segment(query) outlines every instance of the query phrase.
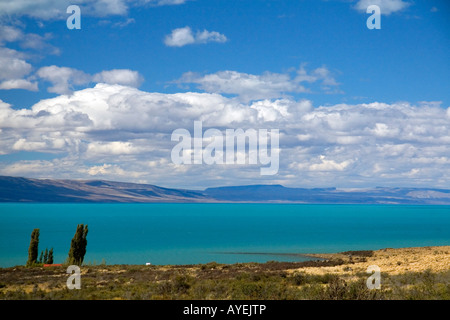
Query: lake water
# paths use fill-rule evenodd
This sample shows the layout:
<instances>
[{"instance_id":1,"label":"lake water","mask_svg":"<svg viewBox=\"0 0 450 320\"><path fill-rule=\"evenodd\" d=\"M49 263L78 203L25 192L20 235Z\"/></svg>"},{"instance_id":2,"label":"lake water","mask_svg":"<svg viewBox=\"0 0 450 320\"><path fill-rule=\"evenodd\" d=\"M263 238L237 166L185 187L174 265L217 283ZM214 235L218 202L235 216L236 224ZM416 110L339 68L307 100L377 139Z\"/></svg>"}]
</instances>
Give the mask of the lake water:
<instances>
[{"instance_id":1,"label":"lake water","mask_svg":"<svg viewBox=\"0 0 450 320\"><path fill-rule=\"evenodd\" d=\"M40 228L39 253L46 248L54 248L55 263L61 263L67 258L71 240L78 224L89 224L87 251L84 263L101 263L103 259L108 264L192 264L215 261L220 263L280 261L304 261L304 257L289 254L321 253L355 250L441 245L450 245L450 206L349 205L258 204L37 204L3 203L0 207L0 267L26 264L31 233L34 228Z\"/></svg>"}]
</instances>

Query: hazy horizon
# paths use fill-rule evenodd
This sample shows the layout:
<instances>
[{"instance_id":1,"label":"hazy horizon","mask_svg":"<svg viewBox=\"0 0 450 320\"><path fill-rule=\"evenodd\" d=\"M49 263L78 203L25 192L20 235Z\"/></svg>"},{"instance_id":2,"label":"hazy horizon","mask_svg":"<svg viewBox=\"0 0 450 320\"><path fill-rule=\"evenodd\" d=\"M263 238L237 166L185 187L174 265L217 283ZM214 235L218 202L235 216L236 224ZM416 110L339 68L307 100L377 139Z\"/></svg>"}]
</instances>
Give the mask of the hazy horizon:
<instances>
[{"instance_id":1,"label":"hazy horizon","mask_svg":"<svg viewBox=\"0 0 450 320\"><path fill-rule=\"evenodd\" d=\"M312 188L334 187L343 188L403 187L450 189L450 40L448 36L450 4L446 1L373 0L381 9L381 29L369 29L367 8L372 2L364 0L342 1L219 1L157 0L77 1L80 11L80 29L69 29L72 13L67 11L69 0L31 2L20 1L0 1L0 175L34 178L104 180L151 184L171 188L196 189L233 185L280 184L287 187ZM261 168L269 167L259 152L254 164L226 163L225 131L240 130L279 130L279 144L270 151L279 152L274 175L261 175ZM175 163L172 152L177 143L171 134L177 130L194 137L194 122L202 122L201 142L193 138L191 148L181 152L196 164ZM214 156L195 162L198 144L204 148L214 144ZM244 149L244 157L251 158L254 154ZM257 140L259 151L263 140Z\"/></svg>"}]
</instances>

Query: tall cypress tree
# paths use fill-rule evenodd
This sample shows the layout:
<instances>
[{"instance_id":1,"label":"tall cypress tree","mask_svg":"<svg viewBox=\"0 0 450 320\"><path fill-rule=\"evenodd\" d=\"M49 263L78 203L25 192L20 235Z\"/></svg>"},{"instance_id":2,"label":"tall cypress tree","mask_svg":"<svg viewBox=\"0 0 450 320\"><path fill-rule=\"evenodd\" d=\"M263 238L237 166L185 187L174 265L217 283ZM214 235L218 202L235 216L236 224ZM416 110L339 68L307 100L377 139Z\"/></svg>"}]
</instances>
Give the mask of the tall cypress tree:
<instances>
[{"instance_id":1,"label":"tall cypress tree","mask_svg":"<svg viewBox=\"0 0 450 320\"><path fill-rule=\"evenodd\" d=\"M27 266L32 266L32 265L37 263L38 251L39 237L39 233L40 233L39 229L34 229L31 234L30 247L29 245L28 254Z\"/></svg>"},{"instance_id":2,"label":"tall cypress tree","mask_svg":"<svg viewBox=\"0 0 450 320\"><path fill-rule=\"evenodd\" d=\"M44 254L43 263L45 264L49 263L47 262L48 260L48 250L46 247Z\"/></svg>"},{"instance_id":3,"label":"tall cypress tree","mask_svg":"<svg viewBox=\"0 0 450 320\"><path fill-rule=\"evenodd\" d=\"M75 265L81 266L86 252L88 227L87 225L79 224L77 227L76 232L71 242L71 247L69 253L69 263Z\"/></svg>"},{"instance_id":4,"label":"tall cypress tree","mask_svg":"<svg viewBox=\"0 0 450 320\"><path fill-rule=\"evenodd\" d=\"M53 248L51 248L49 252L48 257L47 263L49 264L53 264Z\"/></svg>"}]
</instances>

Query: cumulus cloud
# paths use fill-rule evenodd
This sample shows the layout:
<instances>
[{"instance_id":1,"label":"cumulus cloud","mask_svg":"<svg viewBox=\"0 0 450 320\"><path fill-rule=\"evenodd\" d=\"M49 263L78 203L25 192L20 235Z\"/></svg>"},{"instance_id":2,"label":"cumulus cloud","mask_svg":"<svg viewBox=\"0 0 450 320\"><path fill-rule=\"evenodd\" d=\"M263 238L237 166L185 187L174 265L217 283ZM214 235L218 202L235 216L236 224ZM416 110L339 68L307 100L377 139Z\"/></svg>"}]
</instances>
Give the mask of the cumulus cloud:
<instances>
[{"instance_id":1,"label":"cumulus cloud","mask_svg":"<svg viewBox=\"0 0 450 320\"><path fill-rule=\"evenodd\" d=\"M205 30L197 32L196 37L195 36L196 43L200 43L217 42L222 43L227 41L227 40L226 36L217 32L213 31L212 32Z\"/></svg>"},{"instance_id":2,"label":"cumulus cloud","mask_svg":"<svg viewBox=\"0 0 450 320\"><path fill-rule=\"evenodd\" d=\"M4 15L11 16L27 16L44 20L55 19L66 19L67 15L66 10L69 5L75 4L79 6L84 14L98 17L102 17L114 15L127 15L130 6L154 5L156 6L185 4L186 0L79 0L75 1L69 0L41 0L37 1L19 0L10 1L8 0L0 0L0 16Z\"/></svg>"},{"instance_id":3,"label":"cumulus cloud","mask_svg":"<svg viewBox=\"0 0 450 320\"><path fill-rule=\"evenodd\" d=\"M309 165L309 169L312 171L342 171L346 169L352 162L353 164L353 160L347 160L340 162L339 163L333 160L327 160L325 156L321 155L319 158L321 162Z\"/></svg>"},{"instance_id":4,"label":"cumulus cloud","mask_svg":"<svg viewBox=\"0 0 450 320\"><path fill-rule=\"evenodd\" d=\"M46 52L52 54L58 54L59 50L46 42L53 36L49 33L42 36L37 34L25 33L18 27L5 25L0 25L0 90L21 89L33 91L38 91L38 85L30 74L33 69L32 65L26 61L29 55L19 51L5 47L4 46L11 42L16 42L24 49L39 50L40 53Z\"/></svg>"},{"instance_id":5,"label":"cumulus cloud","mask_svg":"<svg viewBox=\"0 0 450 320\"><path fill-rule=\"evenodd\" d=\"M80 171L84 171L88 173L89 175L94 176L98 175L103 176L109 174L117 174L122 175L125 173L123 169L116 165L106 164L101 165L103 166L93 166L87 169L83 170Z\"/></svg>"},{"instance_id":6,"label":"cumulus cloud","mask_svg":"<svg viewBox=\"0 0 450 320\"><path fill-rule=\"evenodd\" d=\"M381 14L388 15L402 10L405 9L411 5L411 3L401 0L360 0L356 3L355 8L357 10L365 13L367 9L370 5L376 5L380 7Z\"/></svg>"},{"instance_id":7,"label":"cumulus cloud","mask_svg":"<svg viewBox=\"0 0 450 320\"><path fill-rule=\"evenodd\" d=\"M175 46L179 47L195 43L195 39L191 29L189 28L191 27L184 27L186 28L182 28L174 29L171 34L166 36L164 43L168 46Z\"/></svg>"},{"instance_id":8,"label":"cumulus cloud","mask_svg":"<svg viewBox=\"0 0 450 320\"><path fill-rule=\"evenodd\" d=\"M48 89L49 93L50 92L61 94L69 94L73 89L75 85L81 85L86 84L90 82L90 77L83 72L72 68L64 67L60 67L53 65L40 68L36 73L38 77L53 84Z\"/></svg>"},{"instance_id":9,"label":"cumulus cloud","mask_svg":"<svg viewBox=\"0 0 450 320\"><path fill-rule=\"evenodd\" d=\"M129 86L134 87L139 87L143 81L143 77L136 71L125 69L112 69L114 70L103 71L94 75L92 80L95 82L101 82L109 84L117 84Z\"/></svg>"},{"instance_id":10,"label":"cumulus cloud","mask_svg":"<svg viewBox=\"0 0 450 320\"><path fill-rule=\"evenodd\" d=\"M56 55L60 54L60 50L47 42L53 37L52 33L46 33L43 35L32 33L25 33L19 28L15 26L7 25L0 25L0 46L4 46L9 42L18 42L20 47L24 49L29 49L38 50L42 53L46 53Z\"/></svg>"},{"instance_id":11,"label":"cumulus cloud","mask_svg":"<svg viewBox=\"0 0 450 320\"><path fill-rule=\"evenodd\" d=\"M102 17L112 15L125 15L128 11L128 6L125 0L99 0L93 2L89 1L85 1L88 13L93 15Z\"/></svg>"},{"instance_id":12,"label":"cumulus cloud","mask_svg":"<svg viewBox=\"0 0 450 320\"><path fill-rule=\"evenodd\" d=\"M21 89L32 91L38 91L38 86L37 82L32 82L28 80L22 79L12 79L10 80L6 80L2 82L0 82L0 90Z\"/></svg>"},{"instance_id":13,"label":"cumulus cloud","mask_svg":"<svg viewBox=\"0 0 450 320\"><path fill-rule=\"evenodd\" d=\"M34 91L37 91L38 87L36 82L33 82L28 79L24 79L24 77L29 75L32 70L32 66L25 59L25 55L15 50L6 48L0 47L0 90L18 89L22 89Z\"/></svg>"},{"instance_id":14,"label":"cumulus cloud","mask_svg":"<svg viewBox=\"0 0 450 320\"><path fill-rule=\"evenodd\" d=\"M260 75L256 75L241 73L234 71L220 71L216 73L204 75L204 76L190 72L183 75L179 82L184 83L194 83L199 85L199 88L207 92L233 94L239 95L243 100L262 99L282 96L284 92L307 92L306 88L293 81L288 74L267 73Z\"/></svg>"},{"instance_id":15,"label":"cumulus cloud","mask_svg":"<svg viewBox=\"0 0 450 320\"><path fill-rule=\"evenodd\" d=\"M100 82L110 84L117 84L134 87L138 87L143 81L143 77L136 71L125 69L116 69L103 71L92 76L74 68L64 67L59 67L54 65L40 68L37 72L36 75L40 78L53 84L47 90L50 92L61 94L69 94L74 90L75 86L85 85L91 82Z\"/></svg>"},{"instance_id":16,"label":"cumulus cloud","mask_svg":"<svg viewBox=\"0 0 450 320\"><path fill-rule=\"evenodd\" d=\"M212 93L221 93L238 95L241 100L245 101L276 98L282 97L288 93L293 93L312 92L309 88L305 87L302 83L309 83L320 82L323 88L327 89L331 86L335 87L339 85L331 73L325 66L315 69L308 73L305 69L304 63L295 73L293 76L288 73L278 73L266 72L260 75L256 75L231 71L221 71L211 74L201 75L196 73L190 72L185 73L176 83L192 84L197 84L199 89Z\"/></svg>"},{"instance_id":17,"label":"cumulus cloud","mask_svg":"<svg viewBox=\"0 0 450 320\"><path fill-rule=\"evenodd\" d=\"M171 34L165 37L164 42L167 46L176 47L180 47L191 44L203 44L211 42L215 42L222 43L227 41L226 36L215 31L210 32L206 30L198 31L194 34L189 26L172 30Z\"/></svg>"},{"instance_id":18,"label":"cumulus cloud","mask_svg":"<svg viewBox=\"0 0 450 320\"><path fill-rule=\"evenodd\" d=\"M176 187L203 187L217 185L255 183L279 183L295 186L329 186L352 187L387 185L392 186L419 186L450 187L450 111L435 102L421 102L418 106L407 103L386 104L378 102L354 105L344 104L314 107L311 101L283 98L244 102L215 93L199 93L193 92L169 94L142 91L132 87L102 83L90 88L40 101L30 109L13 109L9 104L0 102L0 149L3 154L24 151L51 153L59 156L52 160L31 160L0 164L0 174L42 177L98 178L145 182ZM216 128L222 132L226 129L280 129L280 169L276 176L260 177L259 165L176 165L171 162L170 153L175 144L171 140L172 131L181 127L193 133L193 122L202 120L203 129Z\"/></svg>"},{"instance_id":19,"label":"cumulus cloud","mask_svg":"<svg viewBox=\"0 0 450 320\"><path fill-rule=\"evenodd\" d=\"M0 2L0 11L1 15L16 16L28 16L34 18L42 19L46 20L58 18L60 19L67 18L66 10L69 5L73 4L73 1L67 0L46 0L36 1L18 0L14 1L2 0ZM92 5L93 1L86 1L82 0L77 2L77 4L82 6L88 4Z\"/></svg>"},{"instance_id":20,"label":"cumulus cloud","mask_svg":"<svg viewBox=\"0 0 450 320\"><path fill-rule=\"evenodd\" d=\"M18 79L30 73L33 67L24 59L25 55L15 50L6 48L0 48L0 80L11 79Z\"/></svg>"},{"instance_id":21,"label":"cumulus cloud","mask_svg":"<svg viewBox=\"0 0 450 320\"><path fill-rule=\"evenodd\" d=\"M59 54L59 50L46 42L53 37L49 32L43 36L29 33L24 33L21 29L14 26L0 25L0 90L19 89L34 91L38 91L38 84L36 80L43 80L51 84L47 91L59 94L69 94L80 86L89 84L91 82L102 82L110 84L120 84L129 86L138 87L143 81L143 77L136 71L125 69L106 70L93 75L90 75L74 68L55 66L56 65L42 67L32 74L33 66L27 62L28 54L12 49L3 46L10 42L17 42L22 48L27 49L37 50L41 53Z\"/></svg>"}]
</instances>

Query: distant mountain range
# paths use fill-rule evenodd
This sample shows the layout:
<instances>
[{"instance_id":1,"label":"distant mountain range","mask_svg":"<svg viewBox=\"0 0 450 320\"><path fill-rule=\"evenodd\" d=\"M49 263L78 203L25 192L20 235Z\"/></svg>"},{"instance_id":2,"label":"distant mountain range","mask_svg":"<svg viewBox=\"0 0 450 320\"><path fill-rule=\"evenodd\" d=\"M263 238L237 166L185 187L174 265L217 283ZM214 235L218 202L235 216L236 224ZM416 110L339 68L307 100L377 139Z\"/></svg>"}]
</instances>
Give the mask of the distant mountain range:
<instances>
[{"instance_id":1,"label":"distant mountain range","mask_svg":"<svg viewBox=\"0 0 450 320\"><path fill-rule=\"evenodd\" d=\"M267 203L312 203L347 204L417 204L450 205L450 190L444 189L418 188L388 188L382 187L362 189L314 188L310 189L302 188L290 188L279 185L255 185L209 188L202 191L165 188L153 185L118 182L101 180L69 180L35 179L15 177L0 176L0 202L113 202L133 203L176 202L180 203L189 202L244 202Z\"/></svg>"}]
</instances>

